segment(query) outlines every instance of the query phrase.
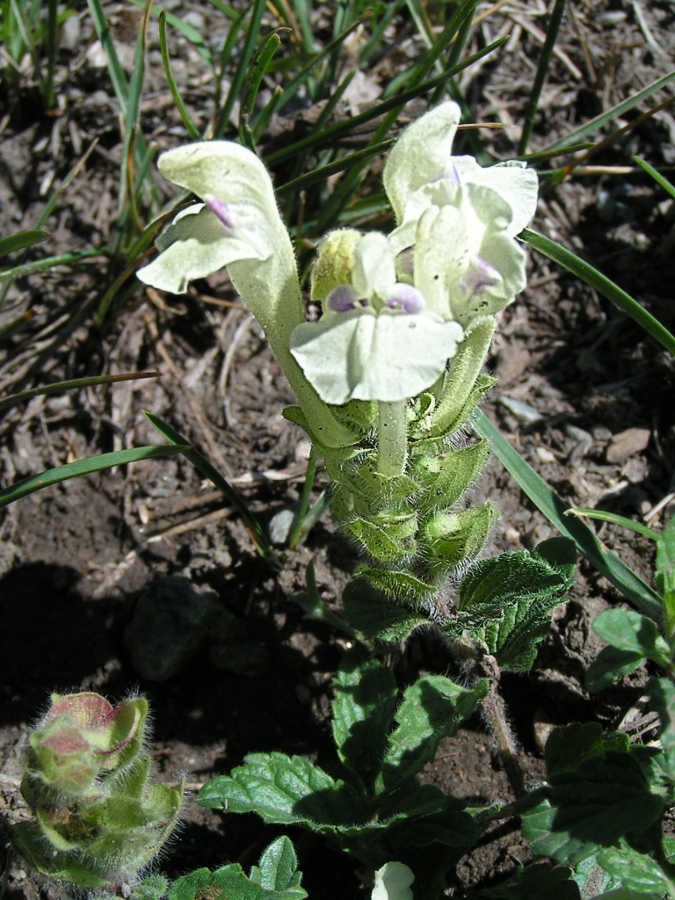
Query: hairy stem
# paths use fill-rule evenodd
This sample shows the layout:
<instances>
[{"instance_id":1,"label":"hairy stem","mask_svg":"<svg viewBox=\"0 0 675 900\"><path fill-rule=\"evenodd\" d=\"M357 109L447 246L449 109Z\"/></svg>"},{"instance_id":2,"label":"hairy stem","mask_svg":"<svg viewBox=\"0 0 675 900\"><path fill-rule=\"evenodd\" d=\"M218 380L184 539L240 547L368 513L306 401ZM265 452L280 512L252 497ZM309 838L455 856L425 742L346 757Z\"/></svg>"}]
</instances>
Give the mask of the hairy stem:
<instances>
[{"instance_id":1,"label":"hairy stem","mask_svg":"<svg viewBox=\"0 0 675 900\"><path fill-rule=\"evenodd\" d=\"M406 400L391 402L378 402L378 448L377 469L379 474L389 477L399 476L404 473L407 454L407 431Z\"/></svg>"}]
</instances>

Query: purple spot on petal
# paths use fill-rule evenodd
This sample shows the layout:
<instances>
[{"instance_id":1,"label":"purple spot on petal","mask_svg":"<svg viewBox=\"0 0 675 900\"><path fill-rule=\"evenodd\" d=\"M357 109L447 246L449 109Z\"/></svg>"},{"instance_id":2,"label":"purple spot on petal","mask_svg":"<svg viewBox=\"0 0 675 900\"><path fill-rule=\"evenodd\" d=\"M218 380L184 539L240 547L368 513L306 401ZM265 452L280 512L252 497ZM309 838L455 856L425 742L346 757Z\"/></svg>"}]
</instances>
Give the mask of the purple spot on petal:
<instances>
[{"instance_id":1,"label":"purple spot on petal","mask_svg":"<svg viewBox=\"0 0 675 900\"><path fill-rule=\"evenodd\" d=\"M219 200L212 195L206 194L203 199L206 206L221 222L225 228L229 233L233 233L233 227L228 207L225 203Z\"/></svg>"},{"instance_id":2,"label":"purple spot on petal","mask_svg":"<svg viewBox=\"0 0 675 900\"><path fill-rule=\"evenodd\" d=\"M412 279L414 276L414 246L409 246L400 251L396 258L396 265L398 274Z\"/></svg>"},{"instance_id":3,"label":"purple spot on petal","mask_svg":"<svg viewBox=\"0 0 675 900\"><path fill-rule=\"evenodd\" d=\"M457 184L461 183L460 182L459 174L456 167L451 159L446 166L443 174L443 178L451 181Z\"/></svg>"},{"instance_id":4,"label":"purple spot on petal","mask_svg":"<svg viewBox=\"0 0 675 900\"><path fill-rule=\"evenodd\" d=\"M465 293L472 297L474 297L486 289L494 286L499 283L501 277L498 271L483 259L479 257L475 257L471 263L467 271L460 281L460 286Z\"/></svg>"},{"instance_id":5,"label":"purple spot on petal","mask_svg":"<svg viewBox=\"0 0 675 900\"><path fill-rule=\"evenodd\" d=\"M353 289L348 285L340 285L332 290L326 299L326 307L335 312L345 312L355 309L356 301L355 295Z\"/></svg>"},{"instance_id":6,"label":"purple spot on petal","mask_svg":"<svg viewBox=\"0 0 675 900\"><path fill-rule=\"evenodd\" d=\"M420 312L426 305L422 294L416 287L402 283L396 283L391 289L385 302L388 308L394 310L398 310L406 314L415 314Z\"/></svg>"}]
</instances>

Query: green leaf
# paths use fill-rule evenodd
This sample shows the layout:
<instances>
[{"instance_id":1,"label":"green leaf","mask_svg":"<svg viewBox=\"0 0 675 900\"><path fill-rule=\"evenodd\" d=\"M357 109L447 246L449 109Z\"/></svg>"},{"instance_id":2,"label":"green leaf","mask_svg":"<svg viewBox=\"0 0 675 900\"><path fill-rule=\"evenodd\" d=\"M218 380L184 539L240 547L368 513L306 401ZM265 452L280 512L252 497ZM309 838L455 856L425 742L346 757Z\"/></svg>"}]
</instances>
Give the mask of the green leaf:
<instances>
[{"instance_id":1,"label":"green leaf","mask_svg":"<svg viewBox=\"0 0 675 900\"><path fill-rule=\"evenodd\" d=\"M419 679L404 692L403 699L395 717L397 727L389 738L388 748L383 760L382 767L384 787L391 792L419 772L425 765L433 760L439 743L442 738L455 735L461 722L470 716L478 702L486 696L488 687L486 680L478 682L472 690L464 689L446 677L438 675L429 675Z\"/></svg>"},{"instance_id":2,"label":"green leaf","mask_svg":"<svg viewBox=\"0 0 675 900\"><path fill-rule=\"evenodd\" d=\"M675 78L675 70L648 85L642 90L631 94L628 98L576 129L568 133L563 137L543 149L547 151L564 148L586 137L614 119L622 117L627 112L659 90Z\"/></svg>"},{"instance_id":3,"label":"green leaf","mask_svg":"<svg viewBox=\"0 0 675 900\"><path fill-rule=\"evenodd\" d=\"M0 239L0 258L18 250L24 249L43 241L50 237L49 233L39 230L28 230Z\"/></svg>"},{"instance_id":4,"label":"green leaf","mask_svg":"<svg viewBox=\"0 0 675 900\"><path fill-rule=\"evenodd\" d=\"M233 770L230 776L218 776L207 783L200 791L197 799L201 806L239 813L256 812L266 823L287 824L304 824L315 830L332 829L366 823L369 817L369 810L365 802L352 786L333 779L320 768L299 756L290 757L282 753L274 752L270 754L255 753L247 755L243 765Z\"/></svg>"},{"instance_id":5,"label":"green leaf","mask_svg":"<svg viewBox=\"0 0 675 900\"><path fill-rule=\"evenodd\" d=\"M284 889L278 890L274 888L268 889L255 880L247 877L239 864L234 863L222 867L211 873L207 868L199 869L178 879L173 883L169 891L168 900L232 900L303 900L308 896L306 891L297 884L291 885ZM279 840L289 840L283 837Z\"/></svg>"},{"instance_id":6,"label":"green leaf","mask_svg":"<svg viewBox=\"0 0 675 900\"><path fill-rule=\"evenodd\" d=\"M668 678L650 679L647 688L653 706L658 713L661 724L660 742L662 750L660 764L670 779L675 781L675 685Z\"/></svg>"},{"instance_id":7,"label":"green leaf","mask_svg":"<svg viewBox=\"0 0 675 900\"><path fill-rule=\"evenodd\" d=\"M657 795L650 793L648 783L638 761L629 754L608 751L603 755L583 759L578 768L561 771L550 776L550 786L543 791L544 799L523 814L523 834L530 842L535 853L553 857L557 862L576 864L596 852L599 847L607 847L616 843L623 835L642 832L658 821L663 811L664 800Z\"/></svg>"},{"instance_id":8,"label":"green leaf","mask_svg":"<svg viewBox=\"0 0 675 900\"><path fill-rule=\"evenodd\" d=\"M527 867L519 866L515 873L505 882L493 888L479 891L477 897L481 900L540 900L544 897L548 900L581 900L581 894L578 886L572 878L572 870L567 867L557 866L553 867L548 864L541 863L528 865Z\"/></svg>"},{"instance_id":9,"label":"green leaf","mask_svg":"<svg viewBox=\"0 0 675 900\"><path fill-rule=\"evenodd\" d=\"M364 578L357 577L348 583L342 594L342 601L344 608L344 616L349 626L369 638L385 642L397 643L405 639L419 626L428 624L428 618L399 604L395 604L383 593L375 588Z\"/></svg>"},{"instance_id":10,"label":"green leaf","mask_svg":"<svg viewBox=\"0 0 675 900\"><path fill-rule=\"evenodd\" d=\"M297 871L297 857L292 843L288 837L282 836L271 843L262 854L258 865L251 868L250 879L267 891L278 892L283 892L293 888L300 889L294 894L299 898L306 896L306 892L299 887L301 877L301 873Z\"/></svg>"},{"instance_id":11,"label":"green leaf","mask_svg":"<svg viewBox=\"0 0 675 900\"><path fill-rule=\"evenodd\" d=\"M643 652L628 652L609 646L602 649L598 655L591 663L586 674L586 686L590 693L597 693L636 669L646 660Z\"/></svg>"},{"instance_id":12,"label":"green leaf","mask_svg":"<svg viewBox=\"0 0 675 900\"><path fill-rule=\"evenodd\" d=\"M521 551L508 553L479 562L469 570L460 583L458 613L455 618L442 623L442 630L451 638L460 639L466 632L474 642L486 647L488 652L496 658L500 667L508 671L523 671L529 669L534 661L537 643L547 634L550 626L550 611L562 602L565 592L572 582L567 574L570 565L555 567L537 552ZM554 555L563 553L562 545L552 545L544 550ZM571 555L568 541L564 553L573 556L573 544Z\"/></svg>"},{"instance_id":13,"label":"green leaf","mask_svg":"<svg viewBox=\"0 0 675 900\"><path fill-rule=\"evenodd\" d=\"M617 847L606 848L597 853L597 858L599 863L606 872L620 882L623 888L633 892L637 895L652 894L662 895L673 888L656 862L648 855L632 848L623 838Z\"/></svg>"},{"instance_id":14,"label":"green leaf","mask_svg":"<svg viewBox=\"0 0 675 900\"><path fill-rule=\"evenodd\" d=\"M675 198L675 186L665 178L655 169L652 166L639 156L633 157L635 163L637 164L655 180L660 186L664 188L671 197Z\"/></svg>"},{"instance_id":15,"label":"green leaf","mask_svg":"<svg viewBox=\"0 0 675 900\"><path fill-rule=\"evenodd\" d=\"M564 515L568 508L562 500L506 440L481 411L477 410L472 418L472 424L477 433L487 438L494 453L530 499L560 533L574 541L577 548L595 568L622 592L627 599L648 616L658 619L661 611L661 601L657 594L635 573L613 553L606 550L593 532L581 521Z\"/></svg>"},{"instance_id":16,"label":"green leaf","mask_svg":"<svg viewBox=\"0 0 675 900\"><path fill-rule=\"evenodd\" d=\"M379 820L388 822L387 841L394 846L399 844L403 849L411 845L423 847L435 843L459 849L472 847L480 835L480 830L471 815L464 811L464 802L448 796L436 786L428 784L421 785L415 780L409 780L392 793L384 793L379 810Z\"/></svg>"},{"instance_id":17,"label":"green leaf","mask_svg":"<svg viewBox=\"0 0 675 900\"><path fill-rule=\"evenodd\" d=\"M568 726L555 728L547 740L545 750L546 768L549 776L571 769L576 769L586 759L604 755L607 751L628 752L630 746L628 736L621 732L604 733L600 723L574 723Z\"/></svg>"},{"instance_id":18,"label":"green leaf","mask_svg":"<svg viewBox=\"0 0 675 900\"><path fill-rule=\"evenodd\" d=\"M657 588L663 599L663 612L666 637L671 646L675 643L675 517L671 517L662 534L657 540L654 580Z\"/></svg>"},{"instance_id":19,"label":"green leaf","mask_svg":"<svg viewBox=\"0 0 675 900\"><path fill-rule=\"evenodd\" d=\"M675 355L675 336L629 295L591 265L549 238L525 228L519 237L536 250L559 264L578 277L608 299L620 310L632 318L655 340L671 353Z\"/></svg>"},{"instance_id":20,"label":"green leaf","mask_svg":"<svg viewBox=\"0 0 675 900\"><path fill-rule=\"evenodd\" d=\"M592 628L595 633L613 647L626 653L639 654L654 661L667 670L671 667L669 647L652 620L633 611L614 608L602 611L593 619Z\"/></svg>"},{"instance_id":21,"label":"green leaf","mask_svg":"<svg viewBox=\"0 0 675 900\"><path fill-rule=\"evenodd\" d=\"M48 486L76 477L141 460L161 458L179 452L183 452L186 448L180 445L174 446L148 446L102 454L96 457L77 461L48 470L38 475L27 478L0 491L0 509L29 494Z\"/></svg>"},{"instance_id":22,"label":"green leaf","mask_svg":"<svg viewBox=\"0 0 675 900\"><path fill-rule=\"evenodd\" d=\"M369 659L366 651L358 650L346 654L334 679L335 698L332 703L332 728L340 759L347 768L371 784L380 770L394 713L397 694L396 684L391 670L375 659Z\"/></svg>"}]
</instances>

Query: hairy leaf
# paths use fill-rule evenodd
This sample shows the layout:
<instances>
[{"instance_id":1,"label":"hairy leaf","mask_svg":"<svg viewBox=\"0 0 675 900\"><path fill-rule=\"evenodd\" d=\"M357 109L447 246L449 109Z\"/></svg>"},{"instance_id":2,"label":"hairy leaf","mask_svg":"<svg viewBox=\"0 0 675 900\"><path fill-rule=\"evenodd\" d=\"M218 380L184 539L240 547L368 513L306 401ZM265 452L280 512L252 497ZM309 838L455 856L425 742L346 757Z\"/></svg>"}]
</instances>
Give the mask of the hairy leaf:
<instances>
[{"instance_id":1,"label":"hairy leaf","mask_svg":"<svg viewBox=\"0 0 675 900\"><path fill-rule=\"evenodd\" d=\"M459 726L473 711L478 701L486 695L488 686L486 681L478 682L472 690L466 690L444 676L430 675L419 679L405 691L402 702L396 714L397 727L390 737L387 751L383 761L382 770L386 789L392 791L419 772L429 762L433 761L439 741L444 737L455 735Z\"/></svg>"},{"instance_id":2,"label":"hairy leaf","mask_svg":"<svg viewBox=\"0 0 675 900\"><path fill-rule=\"evenodd\" d=\"M586 759L596 756L603 756L608 751L629 752L629 737L621 732L604 733L601 724L592 722L590 723L574 723L568 726L554 729L548 739L545 748L546 769L549 777L564 771L577 768Z\"/></svg>"},{"instance_id":3,"label":"hairy leaf","mask_svg":"<svg viewBox=\"0 0 675 900\"><path fill-rule=\"evenodd\" d=\"M597 858L599 863L606 872L620 882L623 888L632 891L637 895L652 894L662 895L672 888L663 872L654 860L648 855L631 848L625 840L621 840L618 847L606 848L599 852Z\"/></svg>"},{"instance_id":4,"label":"hairy leaf","mask_svg":"<svg viewBox=\"0 0 675 900\"><path fill-rule=\"evenodd\" d=\"M334 680L335 698L332 703L333 718L332 725L333 734L341 761L352 771L371 783L379 772L386 745L395 707L397 690L392 671L375 659L369 659L363 651L356 651L346 655Z\"/></svg>"},{"instance_id":5,"label":"hairy leaf","mask_svg":"<svg viewBox=\"0 0 675 900\"><path fill-rule=\"evenodd\" d=\"M550 611L562 602L564 594L571 582L565 566L554 566L537 550L508 553L478 562L463 578L460 586L459 611L455 619L443 623L442 628L449 637L459 638L467 632L474 641L486 647L489 653L495 656L501 668L508 671L523 671L530 668L536 654L536 645L547 633L550 626Z\"/></svg>"},{"instance_id":6,"label":"hairy leaf","mask_svg":"<svg viewBox=\"0 0 675 900\"><path fill-rule=\"evenodd\" d=\"M550 776L550 785L543 793L543 798L535 807L523 813L523 834L531 842L534 853L551 856L559 862L575 864L594 853L599 848L612 846L624 835L645 830L659 819L663 810L663 798L649 792L649 786L639 763L631 754L609 751L603 756L594 756L584 759L577 768L564 770Z\"/></svg>"},{"instance_id":7,"label":"hairy leaf","mask_svg":"<svg viewBox=\"0 0 675 900\"><path fill-rule=\"evenodd\" d=\"M258 865L251 868L250 879L268 891L286 891L292 888L299 889L301 874L297 869L297 857L292 842L285 836L281 836L271 843L262 854ZM307 896L303 890L298 896Z\"/></svg>"},{"instance_id":8,"label":"hairy leaf","mask_svg":"<svg viewBox=\"0 0 675 900\"><path fill-rule=\"evenodd\" d=\"M374 587L364 578L353 578L343 591L344 616L349 626L367 637L387 642L397 642L405 639L415 628L428 623L428 618L399 604L394 605L386 595Z\"/></svg>"},{"instance_id":9,"label":"hairy leaf","mask_svg":"<svg viewBox=\"0 0 675 900\"><path fill-rule=\"evenodd\" d=\"M553 867L547 864L535 864L525 867L519 866L515 873L505 882L495 887L480 891L477 896L483 900L540 900L544 897L548 900L581 900L581 894L578 886L572 878L572 870L566 867L558 866Z\"/></svg>"},{"instance_id":10,"label":"hairy leaf","mask_svg":"<svg viewBox=\"0 0 675 900\"><path fill-rule=\"evenodd\" d=\"M207 783L199 792L198 799L199 805L238 813L255 812L269 823L285 824L296 823L319 829L366 823L369 817L367 805L352 786L333 779L320 768L299 756L290 757L282 753L274 752L269 754L255 753L247 755L243 765L233 770L230 776L218 776Z\"/></svg>"}]
</instances>

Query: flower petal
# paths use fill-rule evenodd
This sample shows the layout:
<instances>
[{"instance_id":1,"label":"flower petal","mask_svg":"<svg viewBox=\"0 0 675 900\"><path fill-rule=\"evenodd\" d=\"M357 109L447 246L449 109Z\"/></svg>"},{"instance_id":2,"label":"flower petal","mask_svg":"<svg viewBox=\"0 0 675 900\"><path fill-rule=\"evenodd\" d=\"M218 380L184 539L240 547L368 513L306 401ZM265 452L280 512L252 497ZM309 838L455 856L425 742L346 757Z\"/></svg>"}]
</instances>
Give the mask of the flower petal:
<instances>
[{"instance_id":1,"label":"flower petal","mask_svg":"<svg viewBox=\"0 0 675 900\"><path fill-rule=\"evenodd\" d=\"M371 895L371 900L413 900L413 894L410 887L414 880L414 875L410 868L401 862L389 862L375 872L375 879L374 888Z\"/></svg>"},{"instance_id":2,"label":"flower petal","mask_svg":"<svg viewBox=\"0 0 675 900\"><path fill-rule=\"evenodd\" d=\"M219 219L203 205L199 204L187 208L166 227L157 239L157 244L160 254L153 262L139 270L137 274L140 280L159 289L178 294L185 293L190 281L207 276L223 268L234 260L250 257L255 253L265 252L264 248L252 248L248 242L230 236ZM267 257L258 255L259 260ZM266 256L271 254L268 248Z\"/></svg>"},{"instance_id":3,"label":"flower petal","mask_svg":"<svg viewBox=\"0 0 675 900\"><path fill-rule=\"evenodd\" d=\"M414 283L425 297L429 311L444 319L456 319L449 302L449 287L455 284L470 264L471 254L465 219L459 210L451 206L438 207L432 206L421 217L417 225L414 248Z\"/></svg>"},{"instance_id":4,"label":"flower petal","mask_svg":"<svg viewBox=\"0 0 675 900\"><path fill-rule=\"evenodd\" d=\"M512 214L507 233L511 238L527 226L535 214L537 202L538 180L535 170L527 167L525 162L517 161L507 162L484 168L479 165L473 157L459 156L452 160L462 183L481 185L491 188L501 196L511 208Z\"/></svg>"},{"instance_id":5,"label":"flower petal","mask_svg":"<svg viewBox=\"0 0 675 900\"><path fill-rule=\"evenodd\" d=\"M492 315L506 307L525 286L525 252L514 239L502 232L487 234L480 251L480 260L489 266L490 278L482 290L474 291L472 287L471 268L451 290L451 308L454 317L466 330L477 317Z\"/></svg>"},{"instance_id":6,"label":"flower petal","mask_svg":"<svg viewBox=\"0 0 675 900\"><path fill-rule=\"evenodd\" d=\"M464 336L458 323L437 321L427 314L409 315L383 312L376 316L371 310L356 310L345 314L325 315L318 323L304 323L295 328L291 337L291 352L311 384L324 402L341 405L353 399L393 402L415 396L433 384L444 371L447 360L455 355L457 344Z\"/></svg>"},{"instance_id":7,"label":"flower petal","mask_svg":"<svg viewBox=\"0 0 675 900\"><path fill-rule=\"evenodd\" d=\"M455 102L448 101L427 112L407 128L392 147L383 171L384 187L395 214L397 226L401 224L407 200L412 193L424 185L449 175L450 159L452 144L461 115L459 107Z\"/></svg>"},{"instance_id":8,"label":"flower petal","mask_svg":"<svg viewBox=\"0 0 675 900\"><path fill-rule=\"evenodd\" d=\"M395 258L386 236L377 232L372 232L363 236L354 249L354 266L352 274L352 284L358 296L372 298L374 294L381 300L385 299L390 289L396 281Z\"/></svg>"}]
</instances>

